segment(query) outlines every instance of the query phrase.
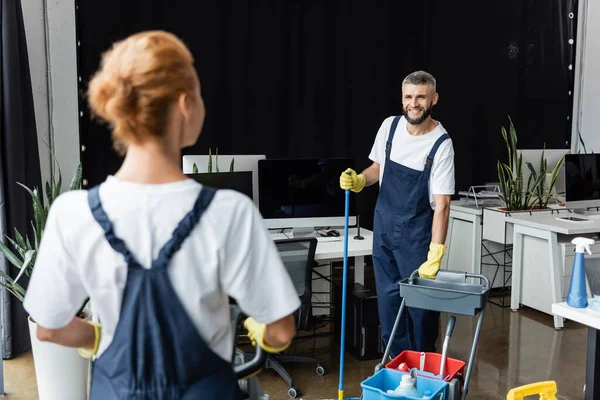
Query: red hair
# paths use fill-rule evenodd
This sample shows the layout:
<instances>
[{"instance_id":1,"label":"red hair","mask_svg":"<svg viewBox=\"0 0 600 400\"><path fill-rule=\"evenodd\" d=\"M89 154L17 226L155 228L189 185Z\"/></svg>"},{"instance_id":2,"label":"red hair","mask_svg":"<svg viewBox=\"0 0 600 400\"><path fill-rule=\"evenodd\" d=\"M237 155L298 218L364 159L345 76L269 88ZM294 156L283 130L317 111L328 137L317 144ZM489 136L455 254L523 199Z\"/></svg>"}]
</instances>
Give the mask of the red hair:
<instances>
[{"instance_id":1,"label":"red hair","mask_svg":"<svg viewBox=\"0 0 600 400\"><path fill-rule=\"evenodd\" d=\"M119 153L123 154L128 144L139 142L152 137L159 138L163 135L169 121L170 109L182 93L188 94L190 101L194 99L193 92L197 83L197 76L193 65L194 59L185 44L174 35L163 31L149 31L136 34L114 44L102 57L101 65L90 82L88 92L88 101L93 115L107 122L111 126L114 146Z\"/></svg>"}]
</instances>

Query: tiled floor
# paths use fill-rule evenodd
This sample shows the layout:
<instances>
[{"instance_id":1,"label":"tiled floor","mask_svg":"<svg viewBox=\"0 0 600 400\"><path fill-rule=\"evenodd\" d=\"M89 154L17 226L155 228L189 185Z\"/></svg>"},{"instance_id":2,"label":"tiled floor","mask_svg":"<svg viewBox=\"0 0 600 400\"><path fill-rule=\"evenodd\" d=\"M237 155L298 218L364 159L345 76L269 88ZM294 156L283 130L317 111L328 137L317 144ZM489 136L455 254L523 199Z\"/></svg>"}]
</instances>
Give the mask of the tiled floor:
<instances>
[{"instance_id":1,"label":"tiled floor","mask_svg":"<svg viewBox=\"0 0 600 400\"><path fill-rule=\"evenodd\" d=\"M562 331L553 330L551 317L531 310L524 310L514 313L507 308L489 305L486 312L476 360L471 381L468 400L482 399L491 400L505 399L510 388L529 383L546 380L557 380L560 399L578 400L583 398L583 387L585 372L585 356L587 328L568 321ZM302 391L301 398L306 399L337 398L339 371L339 352L332 335L296 341L290 351L302 355L321 357L330 368L325 376L316 375L314 366L304 365L290 365L289 370L297 387ZM8 399L37 399L35 379L31 355L27 353L15 359L4 361L6 394ZM449 357L467 361L471 343L477 320L458 316L455 331L450 344ZM360 382L372 374L377 360L358 362L348 355L345 359L345 397L360 396ZM272 370L261 372L260 378L266 392L270 394L270 399L288 399L287 386ZM448 317L444 314L442 328L443 330Z\"/></svg>"}]
</instances>

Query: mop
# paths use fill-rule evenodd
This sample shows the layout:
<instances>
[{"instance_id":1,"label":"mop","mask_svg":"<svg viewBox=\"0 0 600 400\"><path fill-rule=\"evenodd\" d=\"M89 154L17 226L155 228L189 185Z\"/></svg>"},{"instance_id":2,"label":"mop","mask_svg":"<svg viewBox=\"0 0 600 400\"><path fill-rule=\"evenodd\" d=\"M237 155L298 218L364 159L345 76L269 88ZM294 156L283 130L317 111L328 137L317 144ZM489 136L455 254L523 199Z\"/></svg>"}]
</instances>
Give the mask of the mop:
<instances>
[{"instance_id":1,"label":"mop","mask_svg":"<svg viewBox=\"0 0 600 400\"><path fill-rule=\"evenodd\" d=\"M344 237L343 260L342 300L340 343L340 370L338 394L338 400L343 400L344 388L344 364L345 342L346 305L348 261L348 256L349 216L349 209L350 191L348 188L345 192L345 216Z\"/></svg>"}]
</instances>

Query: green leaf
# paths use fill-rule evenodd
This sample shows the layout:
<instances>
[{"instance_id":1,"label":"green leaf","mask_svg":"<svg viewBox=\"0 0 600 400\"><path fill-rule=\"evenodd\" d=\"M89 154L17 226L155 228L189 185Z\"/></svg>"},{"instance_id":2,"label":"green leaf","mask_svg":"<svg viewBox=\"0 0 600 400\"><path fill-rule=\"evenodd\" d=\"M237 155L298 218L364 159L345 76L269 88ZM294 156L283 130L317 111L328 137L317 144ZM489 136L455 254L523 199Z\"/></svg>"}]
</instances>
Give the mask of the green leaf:
<instances>
[{"instance_id":1,"label":"green leaf","mask_svg":"<svg viewBox=\"0 0 600 400\"><path fill-rule=\"evenodd\" d=\"M16 241L11 238L7 236L6 235L7 239L13 247L18 253L21 259L24 259L27 249L25 247L21 247Z\"/></svg>"},{"instance_id":2,"label":"green leaf","mask_svg":"<svg viewBox=\"0 0 600 400\"><path fill-rule=\"evenodd\" d=\"M54 191L53 198L56 199L60 194L61 189L62 185L62 177L59 163L55 155L52 151L50 151L50 155L51 155L56 165L56 171L58 175L58 181L55 185L53 179L53 185Z\"/></svg>"},{"instance_id":3,"label":"green leaf","mask_svg":"<svg viewBox=\"0 0 600 400\"><path fill-rule=\"evenodd\" d=\"M14 283L16 283L21 277L30 267L30 266L35 257L35 250L29 250L25 255L25 259L22 266L20 271L16 278L15 277Z\"/></svg>"},{"instance_id":4,"label":"green leaf","mask_svg":"<svg viewBox=\"0 0 600 400\"><path fill-rule=\"evenodd\" d=\"M199 173L198 172L198 167L195 162L194 164L193 162L193 167L192 167L194 175L195 174Z\"/></svg>"},{"instance_id":5,"label":"green leaf","mask_svg":"<svg viewBox=\"0 0 600 400\"><path fill-rule=\"evenodd\" d=\"M35 241L34 240L35 249L39 249L40 237L33 222L32 221L32 226L34 234L34 237Z\"/></svg>"},{"instance_id":6,"label":"green leaf","mask_svg":"<svg viewBox=\"0 0 600 400\"><path fill-rule=\"evenodd\" d=\"M77 168L69 186L69 191L74 190L78 190L82 188L82 163L80 163Z\"/></svg>"},{"instance_id":7,"label":"green leaf","mask_svg":"<svg viewBox=\"0 0 600 400\"><path fill-rule=\"evenodd\" d=\"M40 233L42 229L43 215L43 207L40 200L39 195L37 188L35 188L32 190L26 186L20 183L17 183L28 191L32 198L33 203L33 207L35 226Z\"/></svg>"},{"instance_id":8,"label":"green leaf","mask_svg":"<svg viewBox=\"0 0 600 400\"><path fill-rule=\"evenodd\" d=\"M47 180L45 184L46 195L48 202L48 206L49 206L53 203L54 199L53 195L53 191L50 186L50 184Z\"/></svg>"},{"instance_id":9,"label":"green leaf","mask_svg":"<svg viewBox=\"0 0 600 400\"><path fill-rule=\"evenodd\" d=\"M23 263L1 240L0 242L0 251L9 262L13 265L18 268L22 268Z\"/></svg>"},{"instance_id":10,"label":"green leaf","mask_svg":"<svg viewBox=\"0 0 600 400\"><path fill-rule=\"evenodd\" d=\"M26 245L28 246L26 246L28 250L32 250L33 248L30 242L29 237L27 237L26 240Z\"/></svg>"},{"instance_id":11,"label":"green leaf","mask_svg":"<svg viewBox=\"0 0 600 400\"><path fill-rule=\"evenodd\" d=\"M233 172L234 170L234 158L232 158L230 164L230 172Z\"/></svg>"},{"instance_id":12,"label":"green leaf","mask_svg":"<svg viewBox=\"0 0 600 400\"><path fill-rule=\"evenodd\" d=\"M62 186L62 177L61 173L60 168L57 168L58 174L58 181L54 187L54 198L58 198L58 197L60 194Z\"/></svg>"},{"instance_id":13,"label":"green leaf","mask_svg":"<svg viewBox=\"0 0 600 400\"><path fill-rule=\"evenodd\" d=\"M19 231L15 228L14 227L14 232L15 240L21 248L27 248L27 246L23 237Z\"/></svg>"},{"instance_id":14,"label":"green leaf","mask_svg":"<svg viewBox=\"0 0 600 400\"><path fill-rule=\"evenodd\" d=\"M218 156L218 146L216 149L216 171L217 173L221 171L219 171Z\"/></svg>"},{"instance_id":15,"label":"green leaf","mask_svg":"<svg viewBox=\"0 0 600 400\"><path fill-rule=\"evenodd\" d=\"M211 173L212 171L212 156L211 149L209 146L209 152L208 169L208 173Z\"/></svg>"}]
</instances>

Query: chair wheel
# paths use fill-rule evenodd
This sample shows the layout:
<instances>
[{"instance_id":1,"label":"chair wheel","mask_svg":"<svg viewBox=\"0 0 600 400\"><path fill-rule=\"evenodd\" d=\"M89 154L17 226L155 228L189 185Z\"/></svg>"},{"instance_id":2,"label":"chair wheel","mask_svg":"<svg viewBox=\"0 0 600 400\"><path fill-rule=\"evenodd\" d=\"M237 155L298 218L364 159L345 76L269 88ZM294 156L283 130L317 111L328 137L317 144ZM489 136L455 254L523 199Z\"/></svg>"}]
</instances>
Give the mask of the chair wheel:
<instances>
[{"instance_id":1,"label":"chair wheel","mask_svg":"<svg viewBox=\"0 0 600 400\"><path fill-rule=\"evenodd\" d=\"M288 395L293 398L295 398L299 395L299 391L298 389L294 387L290 387L288 390Z\"/></svg>"},{"instance_id":2,"label":"chair wheel","mask_svg":"<svg viewBox=\"0 0 600 400\"><path fill-rule=\"evenodd\" d=\"M324 375L327 371L326 367L322 365L318 365L316 369L316 373L320 376Z\"/></svg>"}]
</instances>

